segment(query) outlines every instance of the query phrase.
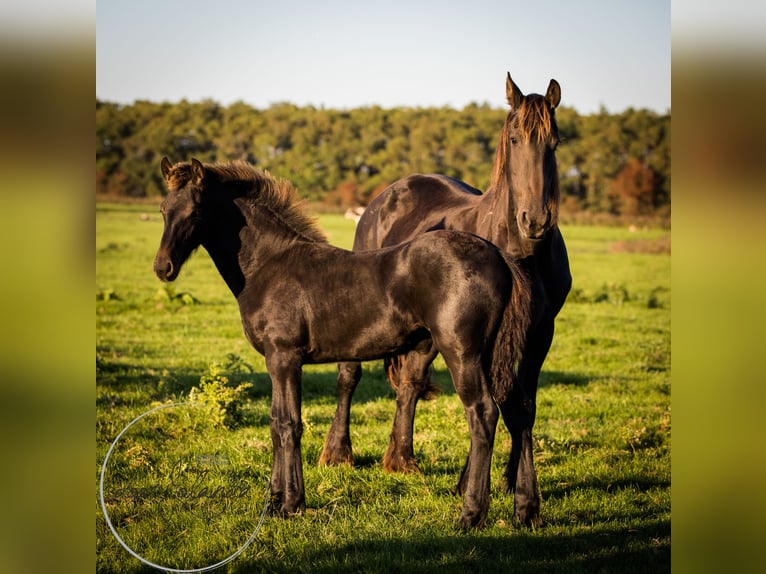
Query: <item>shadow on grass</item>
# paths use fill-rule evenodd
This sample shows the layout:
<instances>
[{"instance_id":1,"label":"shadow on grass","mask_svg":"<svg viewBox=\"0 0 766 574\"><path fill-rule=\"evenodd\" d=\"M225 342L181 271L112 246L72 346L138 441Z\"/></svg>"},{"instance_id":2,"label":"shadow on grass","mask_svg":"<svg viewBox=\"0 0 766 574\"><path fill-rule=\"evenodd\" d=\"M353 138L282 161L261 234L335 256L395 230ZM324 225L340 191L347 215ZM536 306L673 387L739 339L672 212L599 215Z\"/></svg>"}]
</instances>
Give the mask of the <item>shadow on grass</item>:
<instances>
[{"instance_id":1,"label":"shadow on grass","mask_svg":"<svg viewBox=\"0 0 766 574\"><path fill-rule=\"evenodd\" d=\"M143 366L112 362L104 358L97 350L96 381L98 386L114 390L117 394L106 393L112 398L99 398L99 406L122 406L119 393L132 390L146 393L150 400L162 401L188 395L191 388L199 384L203 371L183 369L160 373L156 370ZM322 370L314 366L305 366L301 383L304 403L319 402L335 402L337 398L337 370L333 368ZM353 404L360 404L381 399L394 399L395 395L388 382L381 360L364 363L362 378L353 396ZM270 376L265 372L225 371L221 373L228 377L233 387L246 381L253 385L248 394L252 398L271 397L272 387ZM548 371L543 370L539 378L539 388L559 385L582 387L593 381L592 377L572 372ZM456 394L449 372L443 369L433 369L432 382L440 389L439 394L449 396Z\"/></svg>"},{"instance_id":2,"label":"shadow on grass","mask_svg":"<svg viewBox=\"0 0 766 574\"><path fill-rule=\"evenodd\" d=\"M502 535L489 535L480 532L463 534L456 531L454 535L430 535L426 532L403 538L369 539L346 544L319 540L309 549L293 556L288 552L276 552L266 546L270 544L256 539L243 555L228 565L225 571L232 573L251 573L268 572L276 574L302 572L333 574L340 572L386 573L390 572L456 574L465 572L498 573L518 573L585 574L618 572L622 574L671 572L670 520L657 520L641 526L627 529L605 527L591 533L575 534L562 534L560 530L546 534L546 527L534 532L513 529ZM114 568L101 566L96 570L103 573L116 572L150 573L155 570L135 562Z\"/></svg>"},{"instance_id":3,"label":"shadow on grass","mask_svg":"<svg viewBox=\"0 0 766 574\"><path fill-rule=\"evenodd\" d=\"M198 386L205 371L186 369L175 369L169 372L161 372L145 366L110 362L99 358L96 367L96 386L108 391L97 400L97 404L103 407L124 406L125 401L132 404L134 400L119 396L122 395L141 393L150 401L161 401L186 396L193 387ZM314 401L335 403L337 396L337 370L315 371L309 367L304 369L302 380L303 399L307 403ZM366 367L361 381L357 388L353 398L354 405L385 398L394 399L395 395L389 384L381 362ZM253 385L247 394L252 398L271 397L272 385L270 375L265 372L229 372L225 370L221 374L227 377L232 386L247 382ZM447 373L450 391L454 393Z\"/></svg>"},{"instance_id":4,"label":"shadow on grass","mask_svg":"<svg viewBox=\"0 0 766 574\"><path fill-rule=\"evenodd\" d=\"M592 382L593 377L573 372L549 371L543 370L539 377L538 384L538 388L548 387L554 385L560 385L576 387L582 387Z\"/></svg>"},{"instance_id":5,"label":"shadow on grass","mask_svg":"<svg viewBox=\"0 0 766 574\"><path fill-rule=\"evenodd\" d=\"M345 544L325 544L319 539L314 547L298 556L269 556L268 548L258 548L258 540L254 544L255 550L264 557L260 560L246 557L236 561L229 569L233 572L270 572L279 573L311 571L315 573L356 572L384 572L443 573L483 572L523 573L538 572L574 574L600 572L640 573L647 572L670 572L670 521L662 520L629 530L604 527L593 533L565 535L558 532L545 534L543 529L534 533L516 530L501 536L488 536L481 533L455 534L451 536L417 535L405 538L374 539Z\"/></svg>"}]
</instances>

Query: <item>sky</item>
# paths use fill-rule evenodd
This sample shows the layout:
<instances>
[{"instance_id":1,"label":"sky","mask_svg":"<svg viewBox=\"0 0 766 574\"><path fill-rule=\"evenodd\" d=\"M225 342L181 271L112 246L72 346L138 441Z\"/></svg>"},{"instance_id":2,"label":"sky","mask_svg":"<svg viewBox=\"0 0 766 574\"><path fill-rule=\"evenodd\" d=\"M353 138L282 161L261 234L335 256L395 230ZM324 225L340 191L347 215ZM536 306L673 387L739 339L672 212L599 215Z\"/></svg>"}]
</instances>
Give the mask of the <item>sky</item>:
<instances>
[{"instance_id":1,"label":"sky","mask_svg":"<svg viewBox=\"0 0 766 574\"><path fill-rule=\"evenodd\" d=\"M370 2L342 0L216 1L179 0L99 0L96 5L96 98L125 105L136 100L169 101L212 99L226 106L238 100L262 109L280 101L342 110L369 105L414 107L447 106L460 109L472 102L505 108L505 76L508 71L523 93L545 93L551 77L561 84L562 104L586 115L604 109L615 114L631 107L666 113L671 107L671 0L392 0Z\"/></svg>"}]
</instances>

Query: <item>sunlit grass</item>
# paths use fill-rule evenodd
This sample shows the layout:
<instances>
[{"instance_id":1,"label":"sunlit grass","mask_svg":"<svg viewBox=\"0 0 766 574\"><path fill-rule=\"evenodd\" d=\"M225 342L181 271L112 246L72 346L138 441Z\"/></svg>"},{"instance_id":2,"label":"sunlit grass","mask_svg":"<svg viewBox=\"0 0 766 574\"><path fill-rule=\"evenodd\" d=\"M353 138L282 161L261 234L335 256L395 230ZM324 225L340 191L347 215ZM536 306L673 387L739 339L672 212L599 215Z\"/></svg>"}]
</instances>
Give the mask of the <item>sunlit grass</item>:
<instances>
[{"instance_id":1,"label":"sunlit grass","mask_svg":"<svg viewBox=\"0 0 766 574\"><path fill-rule=\"evenodd\" d=\"M351 430L357 464L353 467L325 468L316 466L335 407L335 365L316 365L304 369L303 415L304 423L303 450L307 513L289 520L268 517L252 546L224 569L232 572L269 571L467 571L636 572L669 570L670 538L670 263L667 254L642 254L611 249L618 242L655 239L668 232L571 226L564 228L574 279L574 289L557 322L556 336L541 376L535 432L535 456L543 499L543 527L531 531L512 524L513 496L504 492L502 474L511 443L503 426L498 427L492 470L492 501L486 529L461 535L453 529L463 503L452 492L467 454L468 434L463 410L441 360L437 360L435 378L444 391L432 401L420 403L415 423L415 452L423 475L396 475L384 473L380 461L388 441L394 409L393 396L379 362L368 363L354 399ZM159 213L152 207L103 205L97 208L96 266L97 399L97 469L119 430L155 403L185 399L213 364L230 365L226 375L232 385L252 383L241 403L240 418L224 431L225 442L270 449L269 412L271 387L262 357L249 347L242 333L237 305L203 249L192 257L173 286L175 294L187 293L191 298L169 297L152 273L152 262L163 227ZM128 555L107 530L97 504L97 569L101 572L140 572L144 566ZM354 224L340 215L319 217L332 242L350 248ZM204 542L188 540L191 560L209 551Z\"/></svg>"}]
</instances>

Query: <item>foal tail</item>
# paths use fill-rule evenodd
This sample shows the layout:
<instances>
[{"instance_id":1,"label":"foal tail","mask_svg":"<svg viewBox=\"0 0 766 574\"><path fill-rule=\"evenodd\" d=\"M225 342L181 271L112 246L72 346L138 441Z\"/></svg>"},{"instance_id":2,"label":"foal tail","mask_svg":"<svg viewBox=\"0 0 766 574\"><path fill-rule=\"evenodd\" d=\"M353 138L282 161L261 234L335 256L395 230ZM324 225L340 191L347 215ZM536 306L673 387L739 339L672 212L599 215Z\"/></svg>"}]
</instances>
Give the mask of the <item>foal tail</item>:
<instances>
[{"instance_id":1,"label":"foal tail","mask_svg":"<svg viewBox=\"0 0 766 574\"><path fill-rule=\"evenodd\" d=\"M498 403L506 402L517 376L516 370L525 346L527 331L531 322L532 288L531 282L528 276L510 256L501 250L501 253L512 276L511 296L505 308L501 324L495 339L490 369L491 385L491 391L494 398Z\"/></svg>"}]
</instances>

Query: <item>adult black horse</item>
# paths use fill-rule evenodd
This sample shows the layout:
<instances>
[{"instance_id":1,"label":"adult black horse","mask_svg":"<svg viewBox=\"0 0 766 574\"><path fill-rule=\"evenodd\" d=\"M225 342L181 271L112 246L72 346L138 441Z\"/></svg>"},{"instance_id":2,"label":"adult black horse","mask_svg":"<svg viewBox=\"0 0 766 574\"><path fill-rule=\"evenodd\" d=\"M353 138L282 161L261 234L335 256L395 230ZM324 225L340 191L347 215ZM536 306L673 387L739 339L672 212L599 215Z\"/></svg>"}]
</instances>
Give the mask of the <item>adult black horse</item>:
<instances>
[{"instance_id":1,"label":"adult black horse","mask_svg":"<svg viewBox=\"0 0 766 574\"><path fill-rule=\"evenodd\" d=\"M164 157L161 167L170 192L161 205L165 226L154 265L155 274L164 281L173 281L193 250L202 244L238 301L245 334L254 348L264 356L272 382L271 433L275 458L271 480L272 496L281 513L287 515L304 510L305 500L301 453L301 376L302 364L376 359L404 353L430 353L433 346L442 353L466 412L471 439L469 456L457 489L466 496L458 525L473 528L485 522L489 505L490 467L498 410L495 403L506 399L530 320L531 290L525 273L493 244L471 234L438 230L392 247L359 253L332 247L293 202L293 188L286 182L280 182L242 162L203 165L196 160L173 165Z\"/></svg>"},{"instance_id":2,"label":"adult black horse","mask_svg":"<svg viewBox=\"0 0 766 574\"><path fill-rule=\"evenodd\" d=\"M358 223L353 250L361 251L395 245L434 229L453 229L471 232L487 239L513 256L533 279L534 304L533 319L518 371L518 381L508 399L498 404L512 439L511 453L505 472L508 488L514 491L515 519L526 525L540 524L540 497L532 451L532 430L535 420L538 377L552 341L555 318L563 305L571 286L571 276L565 243L557 225L559 190L555 151L560 139L554 112L560 101L560 86L551 79L545 96L535 94L523 95L508 73L506 80L506 96L510 107L498 142L489 188L484 194L463 182L441 175L412 175L394 183L369 204ZM390 381L397 394L397 407L388 449L384 457L384 467L391 471L417 470L413 448L413 422L417 401L432 392L429 367L437 351L429 353L407 354L385 361ZM337 410L319 461L324 464L353 463L349 427L351 397L361 377L360 363L344 363L339 366Z\"/></svg>"}]
</instances>

